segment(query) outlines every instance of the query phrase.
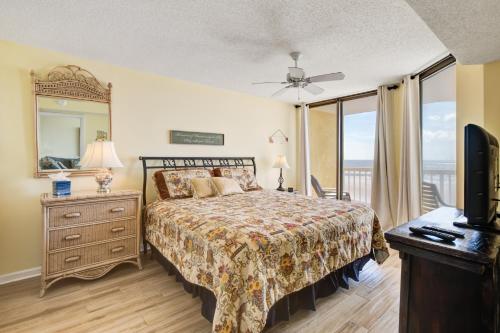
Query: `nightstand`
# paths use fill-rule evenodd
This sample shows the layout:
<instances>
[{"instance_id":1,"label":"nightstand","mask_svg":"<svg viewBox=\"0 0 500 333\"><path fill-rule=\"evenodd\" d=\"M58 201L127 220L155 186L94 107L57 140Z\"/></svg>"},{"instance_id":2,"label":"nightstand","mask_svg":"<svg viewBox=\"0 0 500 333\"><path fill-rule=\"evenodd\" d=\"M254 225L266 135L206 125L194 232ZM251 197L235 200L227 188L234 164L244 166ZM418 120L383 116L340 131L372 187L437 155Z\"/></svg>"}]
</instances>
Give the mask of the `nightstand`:
<instances>
[{"instance_id":1,"label":"nightstand","mask_svg":"<svg viewBox=\"0 0 500 333\"><path fill-rule=\"evenodd\" d=\"M55 282L68 277L74 277L89 280L101 277L121 263L132 263L142 269L139 249L140 231L140 206L141 192L134 190L118 190L110 193L82 192L76 192L69 196L55 197L50 194L45 193L41 195L41 201L43 212L43 259L41 273L41 287L40 298L44 295L46 290Z\"/></svg>"}]
</instances>

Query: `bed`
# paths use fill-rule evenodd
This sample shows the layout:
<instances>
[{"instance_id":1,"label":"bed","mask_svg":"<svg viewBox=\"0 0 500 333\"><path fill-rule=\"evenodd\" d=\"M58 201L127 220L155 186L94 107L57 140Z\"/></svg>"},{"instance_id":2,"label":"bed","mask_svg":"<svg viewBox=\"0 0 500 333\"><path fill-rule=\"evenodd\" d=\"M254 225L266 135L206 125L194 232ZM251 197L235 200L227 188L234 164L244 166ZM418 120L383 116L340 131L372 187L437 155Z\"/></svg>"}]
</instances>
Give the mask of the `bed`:
<instances>
[{"instance_id":1,"label":"bed","mask_svg":"<svg viewBox=\"0 0 500 333\"><path fill-rule=\"evenodd\" d=\"M380 263L389 255L379 223L372 209L361 203L319 199L291 193L268 190L251 191L230 196L199 199L190 198L167 200L158 200L146 205L146 184L149 169L212 168L219 166L242 168L251 167L256 172L254 158L195 158L141 157L144 172L143 201L145 205L143 227L144 242L150 246L157 259L161 263L183 283L185 290L202 299L202 314L213 323L213 332L258 332L280 320L286 319L299 308L314 309L315 299L333 293L338 286L347 287L347 278L356 279L364 264L371 258Z\"/></svg>"}]
</instances>

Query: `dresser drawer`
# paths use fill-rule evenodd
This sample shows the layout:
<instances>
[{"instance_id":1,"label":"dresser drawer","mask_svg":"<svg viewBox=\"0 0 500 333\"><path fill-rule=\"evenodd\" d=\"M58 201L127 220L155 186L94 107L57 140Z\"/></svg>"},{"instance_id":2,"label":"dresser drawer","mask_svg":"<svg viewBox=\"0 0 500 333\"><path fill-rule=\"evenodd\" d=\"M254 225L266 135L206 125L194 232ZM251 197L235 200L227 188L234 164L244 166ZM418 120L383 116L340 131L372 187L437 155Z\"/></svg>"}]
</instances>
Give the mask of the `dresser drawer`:
<instances>
[{"instance_id":1,"label":"dresser drawer","mask_svg":"<svg viewBox=\"0 0 500 333\"><path fill-rule=\"evenodd\" d=\"M103 221L116 218L131 217L136 217L137 201L134 199L130 199L126 200L108 201L93 203L78 204L58 207L49 207L49 227L55 227L73 225L97 221Z\"/></svg>"},{"instance_id":2,"label":"dresser drawer","mask_svg":"<svg viewBox=\"0 0 500 333\"><path fill-rule=\"evenodd\" d=\"M120 237L132 235L136 234L136 229L137 227L135 218L123 220L103 223L99 223L85 226L75 227L71 227L63 229L49 230L49 250L59 249L79 245L85 244L97 241L109 240Z\"/></svg>"},{"instance_id":3,"label":"dresser drawer","mask_svg":"<svg viewBox=\"0 0 500 333\"><path fill-rule=\"evenodd\" d=\"M49 275L70 270L84 266L95 264L105 261L122 257L136 255L137 253L137 248L136 237L126 239L118 240L100 244L88 246L76 249L67 250L50 254L48 255L47 270Z\"/></svg>"}]
</instances>

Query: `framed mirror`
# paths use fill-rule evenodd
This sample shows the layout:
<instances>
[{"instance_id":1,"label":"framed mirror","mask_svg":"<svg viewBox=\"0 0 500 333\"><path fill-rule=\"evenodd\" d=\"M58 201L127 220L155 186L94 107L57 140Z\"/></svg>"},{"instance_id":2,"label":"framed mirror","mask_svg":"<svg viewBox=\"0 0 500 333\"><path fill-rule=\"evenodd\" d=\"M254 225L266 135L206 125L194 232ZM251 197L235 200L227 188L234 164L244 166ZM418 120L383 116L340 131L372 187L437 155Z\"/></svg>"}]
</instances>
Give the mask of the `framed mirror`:
<instances>
[{"instance_id":1,"label":"framed mirror","mask_svg":"<svg viewBox=\"0 0 500 333\"><path fill-rule=\"evenodd\" d=\"M32 75L36 129L36 177L46 177L50 174L62 171L69 172L71 176L96 174L98 170L82 169L79 163L85 152L87 145L97 140L111 140L111 83L106 85L100 82L89 72L77 66L69 65L54 68L45 77L39 77L33 71Z\"/></svg>"}]
</instances>

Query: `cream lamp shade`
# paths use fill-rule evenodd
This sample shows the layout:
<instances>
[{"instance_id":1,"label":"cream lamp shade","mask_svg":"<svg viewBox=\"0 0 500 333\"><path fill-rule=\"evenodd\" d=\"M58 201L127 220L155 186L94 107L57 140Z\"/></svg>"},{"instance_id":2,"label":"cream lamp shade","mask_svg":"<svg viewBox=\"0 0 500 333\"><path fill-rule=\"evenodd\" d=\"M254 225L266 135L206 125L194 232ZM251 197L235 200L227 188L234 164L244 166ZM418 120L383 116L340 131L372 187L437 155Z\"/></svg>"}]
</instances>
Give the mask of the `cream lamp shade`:
<instances>
[{"instance_id":1,"label":"cream lamp shade","mask_svg":"<svg viewBox=\"0 0 500 333\"><path fill-rule=\"evenodd\" d=\"M96 141L92 143L87 145L86 151L83 157L80 162L81 167L86 168L112 168L123 167L123 165L119 159L117 155L114 147L114 143L110 141Z\"/></svg>"},{"instance_id":2,"label":"cream lamp shade","mask_svg":"<svg viewBox=\"0 0 500 333\"><path fill-rule=\"evenodd\" d=\"M280 168L289 169L290 167L288 163L285 155L278 155L275 160L273 165L271 166L274 168Z\"/></svg>"}]
</instances>

